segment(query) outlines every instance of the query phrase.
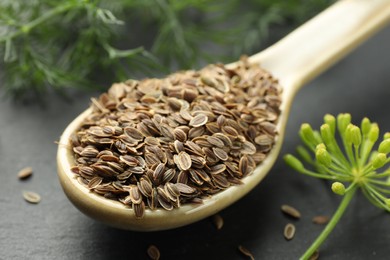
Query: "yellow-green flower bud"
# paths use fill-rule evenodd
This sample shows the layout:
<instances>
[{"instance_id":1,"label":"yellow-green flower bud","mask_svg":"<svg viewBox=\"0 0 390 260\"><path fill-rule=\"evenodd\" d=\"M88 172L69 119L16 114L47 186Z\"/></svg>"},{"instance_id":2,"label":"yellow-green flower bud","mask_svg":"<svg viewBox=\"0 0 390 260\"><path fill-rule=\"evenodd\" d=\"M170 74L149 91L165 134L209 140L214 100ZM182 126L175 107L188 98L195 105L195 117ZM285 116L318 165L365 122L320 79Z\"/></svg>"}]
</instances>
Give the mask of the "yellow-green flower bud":
<instances>
[{"instance_id":1,"label":"yellow-green flower bud","mask_svg":"<svg viewBox=\"0 0 390 260\"><path fill-rule=\"evenodd\" d=\"M390 132L386 132L383 137L384 141L386 139L389 139L390 137Z\"/></svg>"},{"instance_id":2,"label":"yellow-green flower bud","mask_svg":"<svg viewBox=\"0 0 390 260\"><path fill-rule=\"evenodd\" d=\"M316 158L319 163L322 164L327 167L331 164L332 160L330 154L325 150L327 149L319 149L317 150L316 151Z\"/></svg>"},{"instance_id":3,"label":"yellow-green flower bud","mask_svg":"<svg viewBox=\"0 0 390 260\"><path fill-rule=\"evenodd\" d=\"M364 118L361 123L361 128L363 135L367 135L370 130L371 126L371 123L369 119L368 118Z\"/></svg>"},{"instance_id":4,"label":"yellow-green flower bud","mask_svg":"<svg viewBox=\"0 0 390 260\"><path fill-rule=\"evenodd\" d=\"M324 117L324 123L328 124L332 133L333 133L333 135L335 134L336 122L336 120L334 116L330 114L326 114Z\"/></svg>"},{"instance_id":5,"label":"yellow-green flower bud","mask_svg":"<svg viewBox=\"0 0 390 260\"><path fill-rule=\"evenodd\" d=\"M343 184L340 182L334 182L331 187L332 191L337 194L340 195L344 195L345 193L345 189L346 191L344 184Z\"/></svg>"},{"instance_id":6,"label":"yellow-green flower bud","mask_svg":"<svg viewBox=\"0 0 390 260\"><path fill-rule=\"evenodd\" d=\"M377 169L385 165L387 159L386 154L382 153L377 153L373 158L371 162L372 163L372 167L375 169Z\"/></svg>"},{"instance_id":7,"label":"yellow-green flower bud","mask_svg":"<svg viewBox=\"0 0 390 260\"><path fill-rule=\"evenodd\" d=\"M305 169L302 163L294 156L290 154L288 154L284 156L284 160L286 163L288 165L295 170L302 173L303 171L304 173Z\"/></svg>"},{"instance_id":8,"label":"yellow-green flower bud","mask_svg":"<svg viewBox=\"0 0 390 260\"><path fill-rule=\"evenodd\" d=\"M356 146L358 146L361 144L362 138L362 136L359 127L356 126L352 124L349 124L346 130L345 135L345 139L347 143L352 144Z\"/></svg>"},{"instance_id":9,"label":"yellow-green flower bud","mask_svg":"<svg viewBox=\"0 0 390 260\"><path fill-rule=\"evenodd\" d=\"M386 139L382 141L379 146L378 151L379 153L383 153L388 154L390 151L390 139Z\"/></svg>"},{"instance_id":10,"label":"yellow-green flower bud","mask_svg":"<svg viewBox=\"0 0 390 260\"><path fill-rule=\"evenodd\" d=\"M351 115L347 113L343 113L345 114L339 114L337 118L337 123L339 132L341 136L344 136L346 128L350 124L351 120Z\"/></svg>"},{"instance_id":11,"label":"yellow-green flower bud","mask_svg":"<svg viewBox=\"0 0 390 260\"><path fill-rule=\"evenodd\" d=\"M308 151L307 149L302 146L298 146L296 150L300 157L305 161L309 163L312 162L312 157Z\"/></svg>"},{"instance_id":12,"label":"yellow-green flower bud","mask_svg":"<svg viewBox=\"0 0 390 260\"><path fill-rule=\"evenodd\" d=\"M321 133L322 141L323 139L324 143L328 145L329 144L333 142L335 138L334 139L334 134L333 134L329 125L327 124L323 124L320 129Z\"/></svg>"},{"instance_id":13,"label":"yellow-green flower bud","mask_svg":"<svg viewBox=\"0 0 390 260\"><path fill-rule=\"evenodd\" d=\"M318 143L315 138L313 130L309 124L307 123L305 123L301 125L300 131L301 137L308 141L310 144L315 145Z\"/></svg>"},{"instance_id":14,"label":"yellow-green flower bud","mask_svg":"<svg viewBox=\"0 0 390 260\"><path fill-rule=\"evenodd\" d=\"M379 136L379 128L377 124L375 123L374 122L371 126L370 131L368 133L368 139L373 143L375 143L377 140Z\"/></svg>"},{"instance_id":15,"label":"yellow-green flower bud","mask_svg":"<svg viewBox=\"0 0 390 260\"><path fill-rule=\"evenodd\" d=\"M321 143L316 146L316 151L321 149L325 149L326 151L326 147L324 143Z\"/></svg>"}]
</instances>

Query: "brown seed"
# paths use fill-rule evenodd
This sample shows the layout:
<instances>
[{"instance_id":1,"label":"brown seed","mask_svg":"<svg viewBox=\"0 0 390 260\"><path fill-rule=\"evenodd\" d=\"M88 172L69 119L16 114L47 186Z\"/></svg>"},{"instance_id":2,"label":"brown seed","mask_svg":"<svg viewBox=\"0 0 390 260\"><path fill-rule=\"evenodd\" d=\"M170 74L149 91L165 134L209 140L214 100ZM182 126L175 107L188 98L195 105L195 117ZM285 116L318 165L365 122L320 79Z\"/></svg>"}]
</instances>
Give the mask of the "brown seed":
<instances>
[{"instance_id":1,"label":"brown seed","mask_svg":"<svg viewBox=\"0 0 390 260\"><path fill-rule=\"evenodd\" d=\"M152 185L150 181L149 181L145 178L141 178L140 182L137 183L137 186L140 192L146 197L151 197L152 191Z\"/></svg>"},{"instance_id":2,"label":"brown seed","mask_svg":"<svg viewBox=\"0 0 390 260\"><path fill-rule=\"evenodd\" d=\"M143 216L145 212L145 205L143 201L140 202L142 203L137 204L133 204L133 207L135 215L136 218L141 219Z\"/></svg>"},{"instance_id":3,"label":"brown seed","mask_svg":"<svg viewBox=\"0 0 390 260\"><path fill-rule=\"evenodd\" d=\"M154 245L150 245L147 250L147 253L150 258L150 259L155 260L159 260L160 258L160 252L158 248Z\"/></svg>"},{"instance_id":4,"label":"brown seed","mask_svg":"<svg viewBox=\"0 0 390 260\"><path fill-rule=\"evenodd\" d=\"M171 168L167 170L163 173L162 179L162 183L167 183L173 179L176 175L176 170L177 169Z\"/></svg>"},{"instance_id":5,"label":"brown seed","mask_svg":"<svg viewBox=\"0 0 390 260\"><path fill-rule=\"evenodd\" d=\"M224 142L222 141L218 138L214 136L209 136L208 135L207 140L210 144L215 146L219 148L221 148L225 146Z\"/></svg>"},{"instance_id":6,"label":"brown seed","mask_svg":"<svg viewBox=\"0 0 390 260\"><path fill-rule=\"evenodd\" d=\"M291 217L298 219L301 217L301 213L295 208L289 205L285 204L284 203L281 207L281 211Z\"/></svg>"},{"instance_id":7,"label":"brown seed","mask_svg":"<svg viewBox=\"0 0 390 260\"><path fill-rule=\"evenodd\" d=\"M88 188L91 189L93 189L97 187L102 183L103 179L102 177L93 177L88 184Z\"/></svg>"},{"instance_id":8,"label":"brown seed","mask_svg":"<svg viewBox=\"0 0 390 260\"><path fill-rule=\"evenodd\" d=\"M139 162L135 157L128 155L123 155L125 156L121 156L120 155L119 160L123 162L129 166L137 166Z\"/></svg>"},{"instance_id":9,"label":"brown seed","mask_svg":"<svg viewBox=\"0 0 390 260\"><path fill-rule=\"evenodd\" d=\"M224 222L223 218L218 214L216 214L212 216L212 220L215 226L218 230L222 229Z\"/></svg>"},{"instance_id":10,"label":"brown seed","mask_svg":"<svg viewBox=\"0 0 390 260\"><path fill-rule=\"evenodd\" d=\"M153 173L153 179L157 181L161 180L163 176L165 169L165 165L164 163L160 163L160 165L159 163Z\"/></svg>"},{"instance_id":11,"label":"brown seed","mask_svg":"<svg viewBox=\"0 0 390 260\"><path fill-rule=\"evenodd\" d=\"M99 152L98 150L92 147L87 147L85 148L84 148L80 154L81 156L86 157L92 157L92 158L97 156Z\"/></svg>"},{"instance_id":12,"label":"brown seed","mask_svg":"<svg viewBox=\"0 0 390 260\"><path fill-rule=\"evenodd\" d=\"M182 130L178 128L176 128L175 130L174 128L174 133L175 139L181 142L185 142L187 140L187 136L185 132Z\"/></svg>"},{"instance_id":13,"label":"brown seed","mask_svg":"<svg viewBox=\"0 0 390 260\"><path fill-rule=\"evenodd\" d=\"M217 120L217 124L221 127L224 125L225 121L225 117L223 115L219 115L221 116L218 116Z\"/></svg>"},{"instance_id":14,"label":"brown seed","mask_svg":"<svg viewBox=\"0 0 390 260\"><path fill-rule=\"evenodd\" d=\"M84 178L80 176L78 176L77 179L78 183L85 187L88 187L88 183L87 179Z\"/></svg>"},{"instance_id":15,"label":"brown seed","mask_svg":"<svg viewBox=\"0 0 390 260\"><path fill-rule=\"evenodd\" d=\"M177 179L176 183L178 183L187 184L188 182L188 172L186 171L180 171L177 177Z\"/></svg>"},{"instance_id":16,"label":"brown seed","mask_svg":"<svg viewBox=\"0 0 390 260\"><path fill-rule=\"evenodd\" d=\"M130 137L136 140L142 140L144 137L142 133L137 129L133 127L126 127L124 130L125 133Z\"/></svg>"},{"instance_id":17,"label":"brown seed","mask_svg":"<svg viewBox=\"0 0 390 260\"><path fill-rule=\"evenodd\" d=\"M189 154L183 151L179 153L177 157L177 163L180 168L180 169L185 170L189 170L187 169L191 168L192 162L191 158Z\"/></svg>"},{"instance_id":18,"label":"brown seed","mask_svg":"<svg viewBox=\"0 0 390 260\"><path fill-rule=\"evenodd\" d=\"M119 162L119 158L113 155L101 155L100 157L98 156L100 159L100 160L114 162Z\"/></svg>"},{"instance_id":19,"label":"brown seed","mask_svg":"<svg viewBox=\"0 0 390 260\"><path fill-rule=\"evenodd\" d=\"M198 127L206 124L208 120L208 117L206 115L202 114L199 114L197 115L190 120L189 125L194 127Z\"/></svg>"},{"instance_id":20,"label":"brown seed","mask_svg":"<svg viewBox=\"0 0 390 260\"><path fill-rule=\"evenodd\" d=\"M223 142L225 147L230 147L232 146L232 142L230 138L227 136L221 133L216 133L214 134L213 135L213 136L218 138L219 139Z\"/></svg>"},{"instance_id":21,"label":"brown seed","mask_svg":"<svg viewBox=\"0 0 390 260\"><path fill-rule=\"evenodd\" d=\"M192 181L199 186L203 185L204 181L202 180L194 169L190 169L189 172L190 174L189 175Z\"/></svg>"},{"instance_id":22,"label":"brown seed","mask_svg":"<svg viewBox=\"0 0 390 260\"><path fill-rule=\"evenodd\" d=\"M216 175L214 175L213 178L214 181L216 186L220 188L221 189L225 189L229 187L230 185L229 181L226 178L226 177L220 174Z\"/></svg>"},{"instance_id":23,"label":"brown seed","mask_svg":"<svg viewBox=\"0 0 390 260\"><path fill-rule=\"evenodd\" d=\"M190 155L192 163L192 167L195 168L203 168L206 163L206 161L203 157L194 155Z\"/></svg>"},{"instance_id":24,"label":"brown seed","mask_svg":"<svg viewBox=\"0 0 390 260\"><path fill-rule=\"evenodd\" d=\"M184 145L181 141L175 140L174 143L175 152L178 153L182 152L183 150L184 152Z\"/></svg>"},{"instance_id":25,"label":"brown seed","mask_svg":"<svg viewBox=\"0 0 390 260\"><path fill-rule=\"evenodd\" d=\"M210 132L214 134L220 132L220 126L215 122L211 122L206 124L206 129Z\"/></svg>"},{"instance_id":26,"label":"brown seed","mask_svg":"<svg viewBox=\"0 0 390 260\"><path fill-rule=\"evenodd\" d=\"M318 250L317 250L310 256L309 260L318 260L320 255Z\"/></svg>"},{"instance_id":27,"label":"brown seed","mask_svg":"<svg viewBox=\"0 0 390 260\"><path fill-rule=\"evenodd\" d=\"M178 190L180 193L181 194L193 194L196 190L193 188L185 184L181 183L176 183L175 185Z\"/></svg>"},{"instance_id":28,"label":"brown seed","mask_svg":"<svg viewBox=\"0 0 390 260\"><path fill-rule=\"evenodd\" d=\"M32 168L30 167L26 167L22 169L18 172L18 178L21 179L26 179L32 176L33 172Z\"/></svg>"},{"instance_id":29,"label":"brown seed","mask_svg":"<svg viewBox=\"0 0 390 260\"><path fill-rule=\"evenodd\" d=\"M166 191L166 193L172 195L170 196L178 197L180 195L180 191L179 190L174 184L167 182L164 187Z\"/></svg>"},{"instance_id":30,"label":"brown seed","mask_svg":"<svg viewBox=\"0 0 390 260\"><path fill-rule=\"evenodd\" d=\"M171 97L167 99L167 103L172 109L176 111L181 109L182 103L180 99L173 97Z\"/></svg>"},{"instance_id":31,"label":"brown seed","mask_svg":"<svg viewBox=\"0 0 390 260\"><path fill-rule=\"evenodd\" d=\"M148 205L151 210L155 210L156 209L158 204L157 195L157 190L155 189L153 189L150 197L147 199Z\"/></svg>"},{"instance_id":32,"label":"brown seed","mask_svg":"<svg viewBox=\"0 0 390 260\"><path fill-rule=\"evenodd\" d=\"M291 224L293 223L289 223L285 226L284 231L284 236L286 240L290 240L293 239L296 230L295 225Z\"/></svg>"},{"instance_id":33,"label":"brown seed","mask_svg":"<svg viewBox=\"0 0 390 260\"><path fill-rule=\"evenodd\" d=\"M140 192L139 191L138 187L134 185L134 186L131 187L130 192L130 198L133 204L140 204L142 201L142 196Z\"/></svg>"},{"instance_id":34,"label":"brown seed","mask_svg":"<svg viewBox=\"0 0 390 260\"><path fill-rule=\"evenodd\" d=\"M241 152L243 154L249 154L251 155L256 153L256 147L250 142L246 141L242 143L242 147Z\"/></svg>"},{"instance_id":35,"label":"brown seed","mask_svg":"<svg viewBox=\"0 0 390 260\"><path fill-rule=\"evenodd\" d=\"M180 109L180 113L179 111L181 117L186 120L188 121L192 120L193 117L191 115L187 109L182 109L181 111Z\"/></svg>"},{"instance_id":36,"label":"brown seed","mask_svg":"<svg viewBox=\"0 0 390 260\"><path fill-rule=\"evenodd\" d=\"M255 259L252 253L246 248L241 245L239 245L238 248L239 251L244 255L248 257L252 260L254 260Z\"/></svg>"},{"instance_id":37,"label":"brown seed","mask_svg":"<svg viewBox=\"0 0 390 260\"><path fill-rule=\"evenodd\" d=\"M188 139L192 139L196 137L200 136L204 134L206 130L204 130L206 129L202 126L198 127L195 127L190 129L188 133Z\"/></svg>"},{"instance_id":38,"label":"brown seed","mask_svg":"<svg viewBox=\"0 0 390 260\"><path fill-rule=\"evenodd\" d=\"M168 195L166 193L164 189L160 187L158 187L157 190L157 199L159 203L160 206L166 210L168 210L168 211L173 209L173 205L170 200Z\"/></svg>"},{"instance_id":39,"label":"brown seed","mask_svg":"<svg viewBox=\"0 0 390 260\"><path fill-rule=\"evenodd\" d=\"M174 140L175 136L174 138L174 133L173 129L170 126L163 124L161 125L160 126L161 134L166 137L172 140Z\"/></svg>"},{"instance_id":40,"label":"brown seed","mask_svg":"<svg viewBox=\"0 0 390 260\"><path fill-rule=\"evenodd\" d=\"M249 170L248 172L248 158L245 154L244 156L242 156L239 162L239 168L238 166L240 174L244 175L248 174Z\"/></svg>"},{"instance_id":41,"label":"brown seed","mask_svg":"<svg viewBox=\"0 0 390 260\"><path fill-rule=\"evenodd\" d=\"M255 138L255 143L261 145L267 146L272 144L273 143L273 139L267 135L263 134L264 135L260 135Z\"/></svg>"},{"instance_id":42,"label":"brown seed","mask_svg":"<svg viewBox=\"0 0 390 260\"><path fill-rule=\"evenodd\" d=\"M189 147L188 148L188 151L193 154L200 155L198 156L203 156L204 154L204 153L201 147L197 144L191 141L186 141L185 146Z\"/></svg>"},{"instance_id":43,"label":"brown seed","mask_svg":"<svg viewBox=\"0 0 390 260\"><path fill-rule=\"evenodd\" d=\"M144 141L146 145L151 145L149 146L156 145L160 145L160 143L159 139L158 139L154 137L148 136L149 137L145 137Z\"/></svg>"},{"instance_id":44,"label":"brown seed","mask_svg":"<svg viewBox=\"0 0 390 260\"><path fill-rule=\"evenodd\" d=\"M216 157L218 157L220 160L225 161L230 157L228 155L223 149L219 148L212 148L213 151Z\"/></svg>"},{"instance_id":45,"label":"brown seed","mask_svg":"<svg viewBox=\"0 0 390 260\"><path fill-rule=\"evenodd\" d=\"M224 133L230 135L234 137L238 136L238 133L236 129L230 126L224 126L222 129Z\"/></svg>"},{"instance_id":46,"label":"brown seed","mask_svg":"<svg viewBox=\"0 0 390 260\"><path fill-rule=\"evenodd\" d=\"M328 223L330 219L330 217L328 216L321 215L313 217L312 222L315 224L323 225Z\"/></svg>"},{"instance_id":47,"label":"brown seed","mask_svg":"<svg viewBox=\"0 0 390 260\"><path fill-rule=\"evenodd\" d=\"M216 165L215 165L211 167L210 168L210 173L213 174L219 174L225 171L226 169L226 165L224 164L218 164Z\"/></svg>"},{"instance_id":48,"label":"brown seed","mask_svg":"<svg viewBox=\"0 0 390 260\"><path fill-rule=\"evenodd\" d=\"M38 193L30 191L23 191L23 196L26 201L32 204L37 204L41 201L41 197Z\"/></svg>"}]
</instances>

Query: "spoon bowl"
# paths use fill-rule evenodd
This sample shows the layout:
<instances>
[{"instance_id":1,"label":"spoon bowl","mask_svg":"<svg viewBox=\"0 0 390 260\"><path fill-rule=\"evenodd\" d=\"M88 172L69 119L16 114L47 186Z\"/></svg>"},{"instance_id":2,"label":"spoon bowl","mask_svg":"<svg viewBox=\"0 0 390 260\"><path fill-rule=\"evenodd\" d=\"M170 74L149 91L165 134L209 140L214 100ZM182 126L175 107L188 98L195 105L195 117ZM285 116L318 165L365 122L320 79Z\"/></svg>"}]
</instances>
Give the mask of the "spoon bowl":
<instances>
[{"instance_id":1,"label":"spoon bowl","mask_svg":"<svg viewBox=\"0 0 390 260\"><path fill-rule=\"evenodd\" d=\"M92 218L117 228L139 231L152 231L170 229L186 225L197 221L212 215L227 207L241 198L254 188L267 174L278 157L282 144L291 104L298 89L344 56L360 43L382 27L390 20L390 0L344 0L338 2L299 28L271 47L249 58L250 63L261 63L262 67L269 71L276 77L283 88L281 109L281 113L276 126L277 135L273 148L262 163L258 165L252 174L242 179L243 184L230 187L206 199L200 204L185 204L178 208L168 211L162 209L152 210L147 209L142 219L137 219L132 209L117 201L110 200L92 192L78 182L75 175L71 169L75 164L70 142L71 135L79 129L85 119L93 112L90 108L86 110L70 123L61 136L57 156L58 174L63 190L72 203L81 211ZM233 68L237 63L233 63L226 66Z\"/></svg>"}]
</instances>

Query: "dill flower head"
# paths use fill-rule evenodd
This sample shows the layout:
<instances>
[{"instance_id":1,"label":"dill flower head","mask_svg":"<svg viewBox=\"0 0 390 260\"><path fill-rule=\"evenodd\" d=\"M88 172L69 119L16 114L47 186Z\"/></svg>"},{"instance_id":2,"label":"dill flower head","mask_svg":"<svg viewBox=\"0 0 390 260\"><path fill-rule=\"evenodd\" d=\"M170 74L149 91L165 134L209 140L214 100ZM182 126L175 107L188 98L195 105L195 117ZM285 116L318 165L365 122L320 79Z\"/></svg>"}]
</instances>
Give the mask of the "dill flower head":
<instances>
[{"instance_id":1,"label":"dill flower head","mask_svg":"<svg viewBox=\"0 0 390 260\"><path fill-rule=\"evenodd\" d=\"M351 124L351 114L338 114L337 119L333 116L328 114L324 118L324 124L320 127L320 131L313 130L309 124L302 124L299 134L305 146L299 146L297 150L300 159L290 154L284 157L286 163L298 172L315 177L333 181L332 190L337 194L343 195L353 189L360 188L367 198L376 206L386 210L390 211L389 203L390 185L390 169L384 168L390 161L388 155L390 152L390 133L386 133L376 150L373 149L379 138L379 126L375 123L371 123L368 118L364 118L359 126ZM311 152L315 156L310 156ZM302 163L306 163L307 167Z\"/></svg>"},{"instance_id":2,"label":"dill flower head","mask_svg":"<svg viewBox=\"0 0 390 260\"><path fill-rule=\"evenodd\" d=\"M359 188L373 205L390 212L390 168L386 168L390 160L387 155L390 153L390 133L385 133L379 145L375 146L379 138L379 128L377 124L370 122L369 118L364 118L361 123L360 127L351 123L351 114L338 114L337 119L333 116L328 114L324 116L324 122L319 131L314 131L309 124L302 124L299 134L304 144L305 145L297 148L298 157L288 154L284 156L285 162L295 170L303 174L314 177L332 181L331 190L336 194L344 196L338 208L324 230L302 256L301 259L309 259L325 240L336 225L356 192Z\"/></svg>"}]
</instances>

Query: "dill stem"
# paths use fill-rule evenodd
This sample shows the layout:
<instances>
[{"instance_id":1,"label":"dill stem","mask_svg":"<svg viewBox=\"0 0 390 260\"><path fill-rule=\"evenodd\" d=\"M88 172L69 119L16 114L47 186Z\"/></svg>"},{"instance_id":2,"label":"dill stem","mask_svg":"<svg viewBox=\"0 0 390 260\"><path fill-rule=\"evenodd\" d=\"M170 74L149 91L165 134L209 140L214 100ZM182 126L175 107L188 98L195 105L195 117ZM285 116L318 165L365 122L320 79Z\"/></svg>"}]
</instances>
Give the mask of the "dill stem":
<instances>
[{"instance_id":1,"label":"dill stem","mask_svg":"<svg viewBox=\"0 0 390 260\"><path fill-rule=\"evenodd\" d=\"M358 187L356 186L355 186L345 194L338 208L329 222L325 228L322 232L307 250L301 257L300 259L302 260L306 260L310 258L313 254L322 244L332 231L335 227L339 221L346 209L354 195Z\"/></svg>"}]
</instances>

